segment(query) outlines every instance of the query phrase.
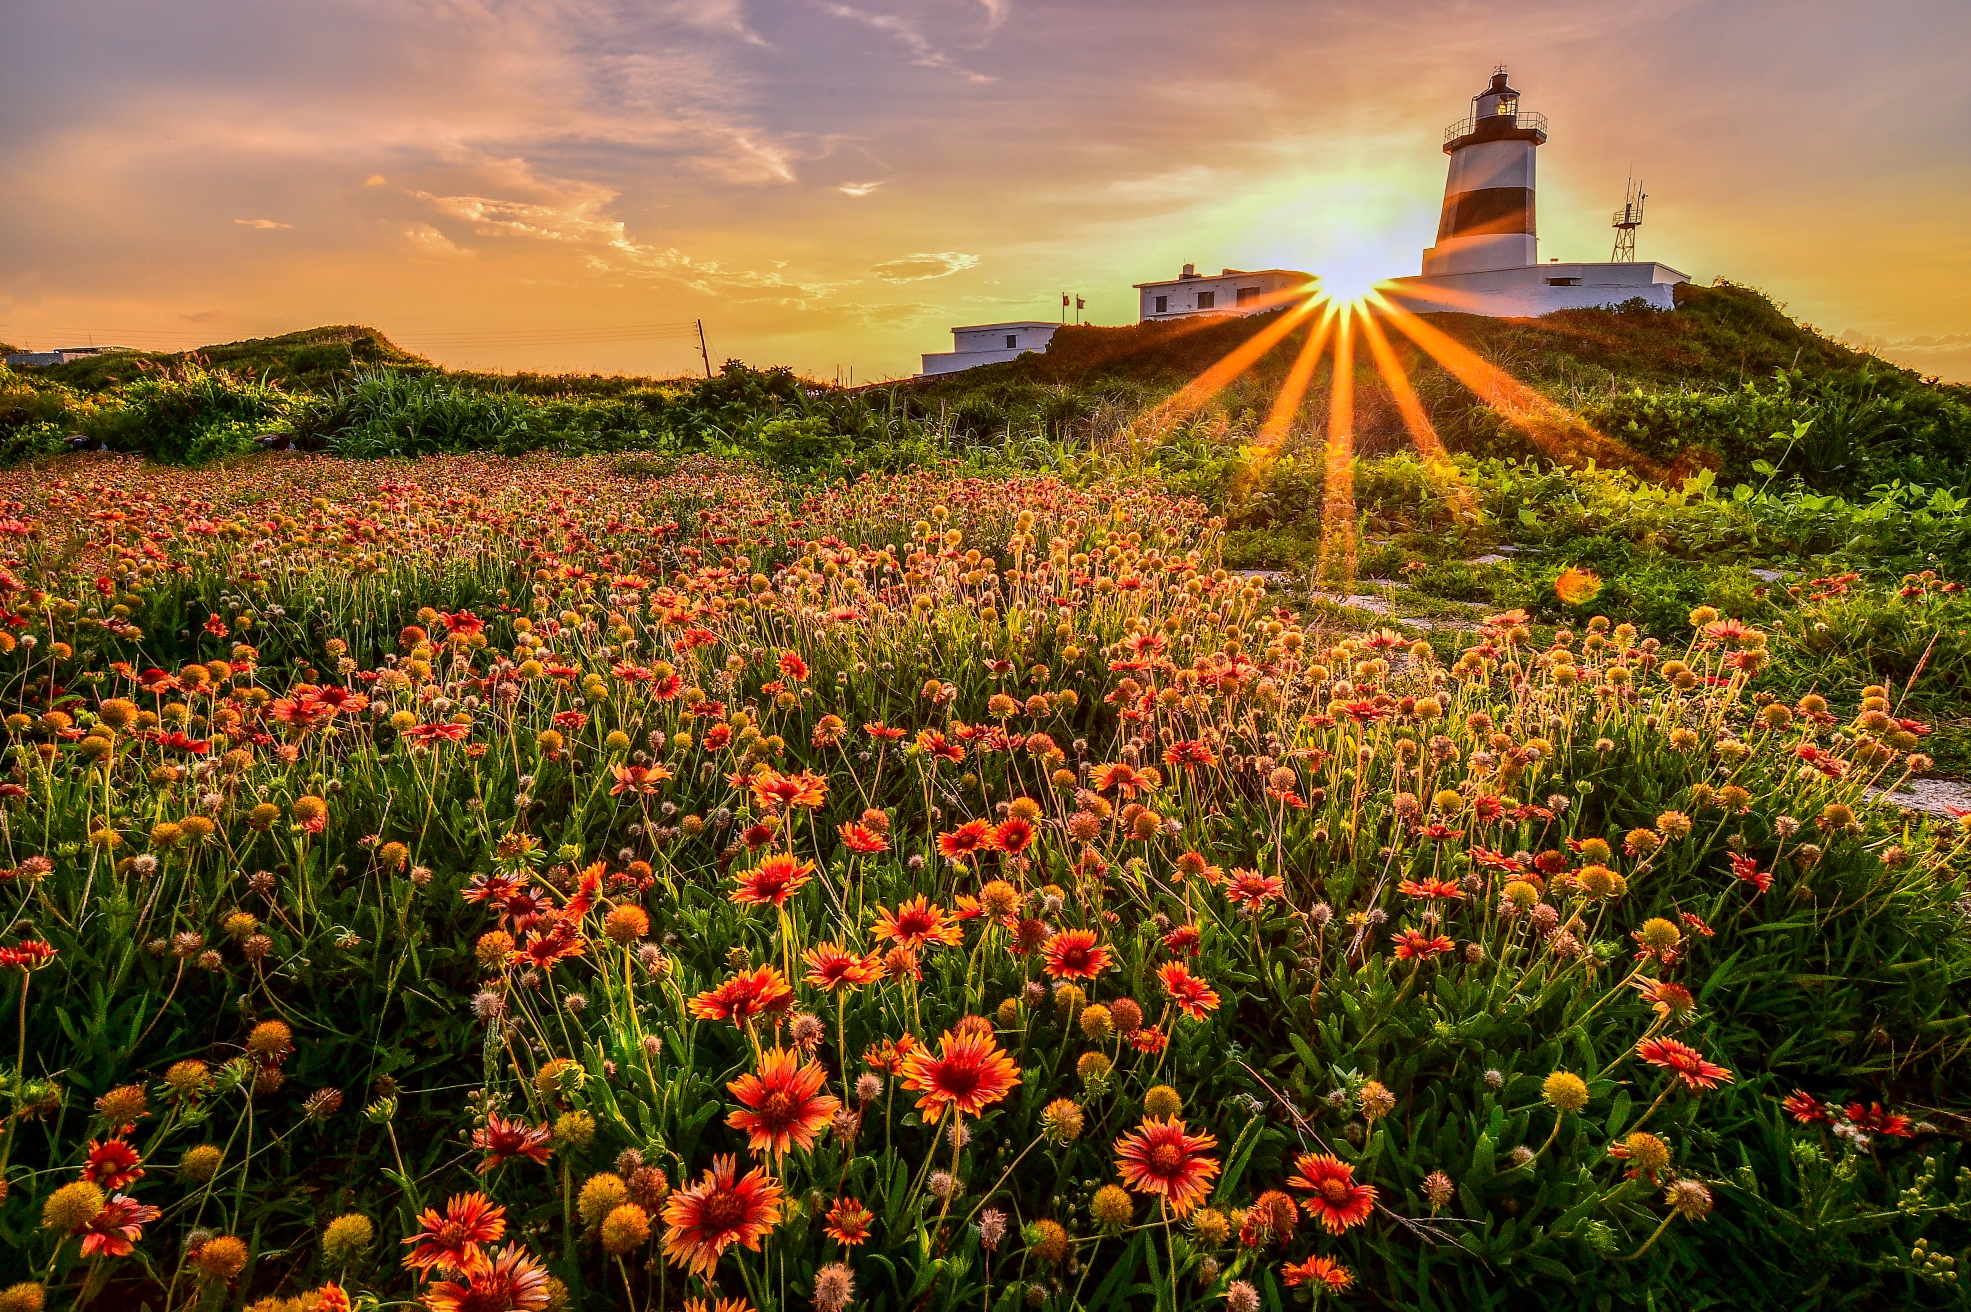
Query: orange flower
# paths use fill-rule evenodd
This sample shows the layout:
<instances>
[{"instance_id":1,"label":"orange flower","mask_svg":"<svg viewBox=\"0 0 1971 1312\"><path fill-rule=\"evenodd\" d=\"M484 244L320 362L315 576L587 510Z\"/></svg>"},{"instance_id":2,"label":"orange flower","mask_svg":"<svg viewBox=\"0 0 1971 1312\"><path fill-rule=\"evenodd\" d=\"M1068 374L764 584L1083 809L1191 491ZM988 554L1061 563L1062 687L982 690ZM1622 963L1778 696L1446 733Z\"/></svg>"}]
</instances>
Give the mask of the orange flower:
<instances>
[{"instance_id":1,"label":"orange flower","mask_svg":"<svg viewBox=\"0 0 1971 1312\"><path fill-rule=\"evenodd\" d=\"M1137 768L1124 763L1098 765L1091 773L1091 784L1097 792L1116 791L1120 797L1133 798L1140 791L1146 793L1154 791L1162 785L1161 773L1153 768Z\"/></svg>"},{"instance_id":2,"label":"orange flower","mask_svg":"<svg viewBox=\"0 0 1971 1312\"><path fill-rule=\"evenodd\" d=\"M1208 1012L1216 1009L1220 1003L1220 996L1202 979L1193 975L1183 962L1170 962L1159 968L1158 977L1169 998L1192 1020L1202 1021Z\"/></svg>"},{"instance_id":3,"label":"orange flower","mask_svg":"<svg viewBox=\"0 0 1971 1312\"><path fill-rule=\"evenodd\" d=\"M709 1278L724 1250L736 1243L754 1252L780 1219L783 1188L758 1167L742 1178L737 1177L735 1157L720 1154L698 1184L674 1192L664 1205L663 1218L667 1228L662 1247L668 1260L694 1274Z\"/></svg>"},{"instance_id":4,"label":"orange flower","mask_svg":"<svg viewBox=\"0 0 1971 1312\"><path fill-rule=\"evenodd\" d=\"M1041 950L1046 959L1045 972L1055 978L1078 979L1094 978L1107 968L1111 955L1107 948L1099 946L1094 931L1076 929L1058 932L1049 938Z\"/></svg>"},{"instance_id":5,"label":"orange flower","mask_svg":"<svg viewBox=\"0 0 1971 1312\"><path fill-rule=\"evenodd\" d=\"M1456 881L1431 879L1416 881L1406 879L1399 883L1398 890L1405 895L1418 898L1460 900L1464 899L1464 894Z\"/></svg>"},{"instance_id":6,"label":"orange flower","mask_svg":"<svg viewBox=\"0 0 1971 1312\"><path fill-rule=\"evenodd\" d=\"M475 1130L472 1139L473 1146L488 1152L478 1169L481 1175L513 1157L526 1157L540 1164L546 1164L551 1152L549 1145L550 1132L546 1126L532 1126L517 1118L509 1119L491 1112L485 1127Z\"/></svg>"},{"instance_id":7,"label":"orange flower","mask_svg":"<svg viewBox=\"0 0 1971 1312\"><path fill-rule=\"evenodd\" d=\"M754 971L737 973L716 988L696 995L690 1003L693 1016L704 1020L730 1020L742 1027L756 1015L783 1011L791 1004L792 990L781 971L770 964Z\"/></svg>"},{"instance_id":8,"label":"orange flower","mask_svg":"<svg viewBox=\"0 0 1971 1312\"><path fill-rule=\"evenodd\" d=\"M1372 1212L1377 1195L1375 1187L1354 1183L1352 1166L1328 1154L1300 1154L1295 1163L1296 1174L1287 1181L1291 1187L1309 1192L1312 1196L1302 1202L1302 1207L1331 1233L1338 1234L1364 1222Z\"/></svg>"},{"instance_id":9,"label":"orange flower","mask_svg":"<svg viewBox=\"0 0 1971 1312\"><path fill-rule=\"evenodd\" d=\"M906 1033L896 1040L883 1039L879 1044L872 1045L865 1051L865 1062L871 1069L893 1075L900 1072L911 1055L921 1047L913 1035Z\"/></svg>"},{"instance_id":10,"label":"orange flower","mask_svg":"<svg viewBox=\"0 0 1971 1312\"><path fill-rule=\"evenodd\" d=\"M876 982L884 976L880 958L855 953L832 943L824 943L804 953L803 960L809 968L804 980L814 987L832 990L838 987L858 987Z\"/></svg>"},{"instance_id":11,"label":"orange flower","mask_svg":"<svg viewBox=\"0 0 1971 1312\"><path fill-rule=\"evenodd\" d=\"M995 836L993 827L983 820L973 820L967 822L954 831L938 835L938 845L941 853L948 859L960 860L980 852L993 850Z\"/></svg>"},{"instance_id":12,"label":"orange flower","mask_svg":"<svg viewBox=\"0 0 1971 1312\"><path fill-rule=\"evenodd\" d=\"M790 897L811 881L814 865L789 855L769 856L759 867L734 875L737 888L729 895L731 901L740 905L772 905L777 908L784 907Z\"/></svg>"},{"instance_id":13,"label":"orange flower","mask_svg":"<svg viewBox=\"0 0 1971 1312\"><path fill-rule=\"evenodd\" d=\"M113 1192L124 1189L146 1174L141 1165L141 1155L119 1135L101 1143L92 1139L88 1146L87 1160L80 1174L81 1179Z\"/></svg>"},{"instance_id":14,"label":"orange flower","mask_svg":"<svg viewBox=\"0 0 1971 1312\"><path fill-rule=\"evenodd\" d=\"M767 768L752 776L749 787L760 807L770 812L793 806L817 808L825 803L826 778L805 771L794 775L781 775Z\"/></svg>"},{"instance_id":15,"label":"orange flower","mask_svg":"<svg viewBox=\"0 0 1971 1312\"><path fill-rule=\"evenodd\" d=\"M826 1233L840 1243L851 1246L863 1243L868 1239L874 1218L872 1213L856 1199L849 1197L837 1198L826 1215L824 1228Z\"/></svg>"},{"instance_id":16,"label":"orange flower","mask_svg":"<svg viewBox=\"0 0 1971 1312\"><path fill-rule=\"evenodd\" d=\"M1398 959L1427 961L1434 956L1452 951L1455 945L1448 936L1429 937L1418 931L1408 930L1396 935L1395 955Z\"/></svg>"},{"instance_id":17,"label":"orange flower","mask_svg":"<svg viewBox=\"0 0 1971 1312\"><path fill-rule=\"evenodd\" d=\"M1278 876L1264 876L1254 871L1235 868L1226 879L1227 898L1235 905L1250 908L1256 912L1272 899L1282 895L1284 887L1283 882Z\"/></svg>"},{"instance_id":18,"label":"orange flower","mask_svg":"<svg viewBox=\"0 0 1971 1312\"><path fill-rule=\"evenodd\" d=\"M933 1057L928 1047L916 1049L905 1060L902 1067L903 1088L923 1093L916 1105L926 1121L938 1121L947 1107L963 1115L976 1116L987 1106L1004 1098L1019 1082L1019 1068L990 1035L971 1032L956 1035L947 1030L939 1042L939 1055Z\"/></svg>"},{"instance_id":19,"label":"orange flower","mask_svg":"<svg viewBox=\"0 0 1971 1312\"><path fill-rule=\"evenodd\" d=\"M1354 1278L1350 1269L1326 1257L1314 1255L1297 1265L1290 1264L1283 1266L1282 1275L1287 1286L1294 1287L1304 1283L1318 1283L1337 1293L1344 1292L1352 1286Z\"/></svg>"},{"instance_id":20,"label":"orange flower","mask_svg":"<svg viewBox=\"0 0 1971 1312\"><path fill-rule=\"evenodd\" d=\"M1172 743L1164 749L1162 756L1163 764L1184 768L1217 765L1218 757L1203 740L1181 740Z\"/></svg>"},{"instance_id":21,"label":"orange flower","mask_svg":"<svg viewBox=\"0 0 1971 1312\"><path fill-rule=\"evenodd\" d=\"M501 1312L539 1312L550 1303L549 1273L546 1268L523 1249L509 1245L489 1261L482 1257L474 1268L462 1271L464 1281L444 1281L433 1285L423 1296L431 1312L481 1312L486 1309L497 1309Z\"/></svg>"},{"instance_id":22,"label":"orange flower","mask_svg":"<svg viewBox=\"0 0 1971 1312\"><path fill-rule=\"evenodd\" d=\"M82 1235L81 1251L84 1257L117 1257L129 1255L142 1237L142 1226L162 1216L161 1209L141 1204L121 1194L115 1194L76 1232Z\"/></svg>"},{"instance_id":23,"label":"orange flower","mask_svg":"<svg viewBox=\"0 0 1971 1312\"><path fill-rule=\"evenodd\" d=\"M910 902L902 903L894 913L879 905L878 917L871 930L872 936L879 940L892 940L915 951L928 943L954 945L962 942L962 933L956 926L949 923L943 910L930 904L925 896L920 895Z\"/></svg>"},{"instance_id":24,"label":"orange flower","mask_svg":"<svg viewBox=\"0 0 1971 1312\"><path fill-rule=\"evenodd\" d=\"M827 1080L825 1068L813 1061L802 1062L796 1054L776 1047L763 1055L758 1075L746 1074L726 1086L744 1107L729 1114L727 1124L749 1132L749 1147L755 1151L769 1149L777 1156L784 1156L792 1145L811 1149L815 1135L841 1105L838 1098L818 1093Z\"/></svg>"},{"instance_id":25,"label":"orange flower","mask_svg":"<svg viewBox=\"0 0 1971 1312\"><path fill-rule=\"evenodd\" d=\"M1020 856L1032 842L1036 831L1030 822L1017 816L1010 816L997 826L993 832L992 845L1009 855Z\"/></svg>"},{"instance_id":26,"label":"orange flower","mask_svg":"<svg viewBox=\"0 0 1971 1312\"><path fill-rule=\"evenodd\" d=\"M837 828L842 841L851 851L861 854L877 854L889 850L889 844L886 838L864 825L856 822L844 822Z\"/></svg>"},{"instance_id":27,"label":"orange flower","mask_svg":"<svg viewBox=\"0 0 1971 1312\"><path fill-rule=\"evenodd\" d=\"M1209 1191L1209 1180L1221 1170L1218 1161L1200 1154L1217 1145L1211 1134L1188 1135L1184 1121L1174 1117L1167 1120L1146 1119L1139 1130L1119 1138L1115 1146L1118 1170L1126 1186L1139 1193L1163 1195L1177 1216L1185 1216Z\"/></svg>"},{"instance_id":28,"label":"orange flower","mask_svg":"<svg viewBox=\"0 0 1971 1312\"><path fill-rule=\"evenodd\" d=\"M506 1232L505 1209L492 1203L482 1192L451 1196L443 1213L427 1208L419 1219L420 1230L401 1242L414 1246L403 1265L416 1271L468 1271L484 1262L479 1247L499 1240Z\"/></svg>"},{"instance_id":29,"label":"orange flower","mask_svg":"<svg viewBox=\"0 0 1971 1312\"><path fill-rule=\"evenodd\" d=\"M1732 1072L1705 1059L1699 1051L1677 1040L1665 1038L1649 1038L1638 1043L1636 1053L1648 1064L1671 1071L1693 1090L1715 1089L1720 1082L1732 1082Z\"/></svg>"}]
</instances>

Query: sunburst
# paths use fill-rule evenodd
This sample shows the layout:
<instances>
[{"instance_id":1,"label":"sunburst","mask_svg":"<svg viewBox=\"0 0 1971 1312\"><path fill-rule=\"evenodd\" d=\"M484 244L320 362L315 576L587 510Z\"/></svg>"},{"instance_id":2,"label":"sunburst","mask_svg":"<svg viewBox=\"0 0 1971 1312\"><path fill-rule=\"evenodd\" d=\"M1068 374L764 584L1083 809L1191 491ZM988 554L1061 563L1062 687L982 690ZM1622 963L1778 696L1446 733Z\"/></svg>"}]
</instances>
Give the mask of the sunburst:
<instances>
[{"instance_id":1,"label":"sunburst","mask_svg":"<svg viewBox=\"0 0 1971 1312\"><path fill-rule=\"evenodd\" d=\"M1596 430L1579 417L1462 344L1406 306L1399 285L1360 265L1342 264L1301 285L1274 293L1267 308L1283 311L1138 422L1138 431L1154 436L1201 409L1298 330L1305 334L1259 429L1234 491L1264 479L1292 428L1324 356L1330 360L1329 406L1323 441L1324 486L1318 575L1323 581L1345 583L1354 578L1358 555L1353 484L1356 342L1358 335L1423 461L1426 474L1459 517L1473 515L1476 505L1407 375L1388 330L1395 328L1553 459L1573 466L1595 461L1626 466L1649 478L1664 472L1651 461Z\"/></svg>"}]
</instances>

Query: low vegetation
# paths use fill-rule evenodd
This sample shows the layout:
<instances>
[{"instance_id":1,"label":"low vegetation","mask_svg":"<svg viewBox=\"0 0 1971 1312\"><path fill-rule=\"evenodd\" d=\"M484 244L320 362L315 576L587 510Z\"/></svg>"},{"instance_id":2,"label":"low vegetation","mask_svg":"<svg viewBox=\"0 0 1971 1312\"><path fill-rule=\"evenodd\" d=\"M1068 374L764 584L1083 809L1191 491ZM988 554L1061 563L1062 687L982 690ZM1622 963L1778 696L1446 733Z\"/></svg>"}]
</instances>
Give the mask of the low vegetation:
<instances>
[{"instance_id":1,"label":"low vegetation","mask_svg":"<svg viewBox=\"0 0 1971 1312\"><path fill-rule=\"evenodd\" d=\"M843 392L732 364L714 380L493 380L355 356L374 335L257 344L253 375L208 360L125 361L126 375L0 375L15 470L0 472L0 900L1 1039L0 1308L794 1309L1452 1307L1958 1307L1970 1233L1971 821L1892 806L1897 788L1965 759L1971 661L1960 394L1787 336L1746 292L1716 288L1675 315L1459 327L1487 352L1563 337L1616 362L1633 332L1668 332L1688 363L1629 367L1605 394L1689 398L1658 456L1711 450L1666 481L1542 460L1415 364L1443 433L1498 431L1433 464L1385 443L1368 376L1353 487L1356 577L1318 569L1323 478L1310 431L1257 445L1265 373L1177 423L1144 419L1235 324L1101 355L1091 334L964 379ZM1837 478L1794 461L1844 388L1866 385L1907 419ZM1587 377L1548 344L1514 370L1557 394ZM1714 377L1735 345L1749 358L1745 384ZM72 431L113 452L49 454ZM309 451L247 451L264 432Z\"/></svg>"}]
</instances>

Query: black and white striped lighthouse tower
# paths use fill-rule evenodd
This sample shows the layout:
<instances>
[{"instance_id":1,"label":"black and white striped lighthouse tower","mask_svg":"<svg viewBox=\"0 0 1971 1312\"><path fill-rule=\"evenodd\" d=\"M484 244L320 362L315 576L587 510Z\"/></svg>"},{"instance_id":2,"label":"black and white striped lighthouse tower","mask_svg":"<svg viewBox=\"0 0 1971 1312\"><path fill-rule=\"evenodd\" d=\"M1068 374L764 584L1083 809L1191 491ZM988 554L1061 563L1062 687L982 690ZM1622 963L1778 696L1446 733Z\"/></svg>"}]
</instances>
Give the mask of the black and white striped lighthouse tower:
<instances>
[{"instance_id":1,"label":"black and white striped lighthouse tower","mask_svg":"<svg viewBox=\"0 0 1971 1312\"><path fill-rule=\"evenodd\" d=\"M1509 85L1505 68L1498 68L1488 87L1472 100L1472 115L1446 129L1443 149L1450 159L1437 243L1423 254L1423 276L1467 273L1534 266L1537 262L1535 207L1535 151L1547 138L1545 116L1520 109L1518 92Z\"/></svg>"}]
</instances>

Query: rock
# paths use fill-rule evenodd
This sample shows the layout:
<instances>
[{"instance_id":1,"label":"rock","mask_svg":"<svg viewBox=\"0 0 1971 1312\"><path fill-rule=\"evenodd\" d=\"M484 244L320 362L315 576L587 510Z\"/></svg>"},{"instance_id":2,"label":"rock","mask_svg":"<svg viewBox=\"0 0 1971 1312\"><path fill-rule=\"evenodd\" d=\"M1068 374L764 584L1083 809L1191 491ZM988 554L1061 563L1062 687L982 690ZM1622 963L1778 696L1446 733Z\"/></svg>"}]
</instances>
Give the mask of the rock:
<instances>
[{"instance_id":1,"label":"rock","mask_svg":"<svg viewBox=\"0 0 1971 1312\"><path fill-rule=\"evenodd\" d=\"M1942 818L1954 818L1971 811L1971 783L1946 779L1921 778L1909 780L1899 791L1870 788L1870 798L1884 801L1903 810L1920 812Z\"/></svg>"}]
</instances>

